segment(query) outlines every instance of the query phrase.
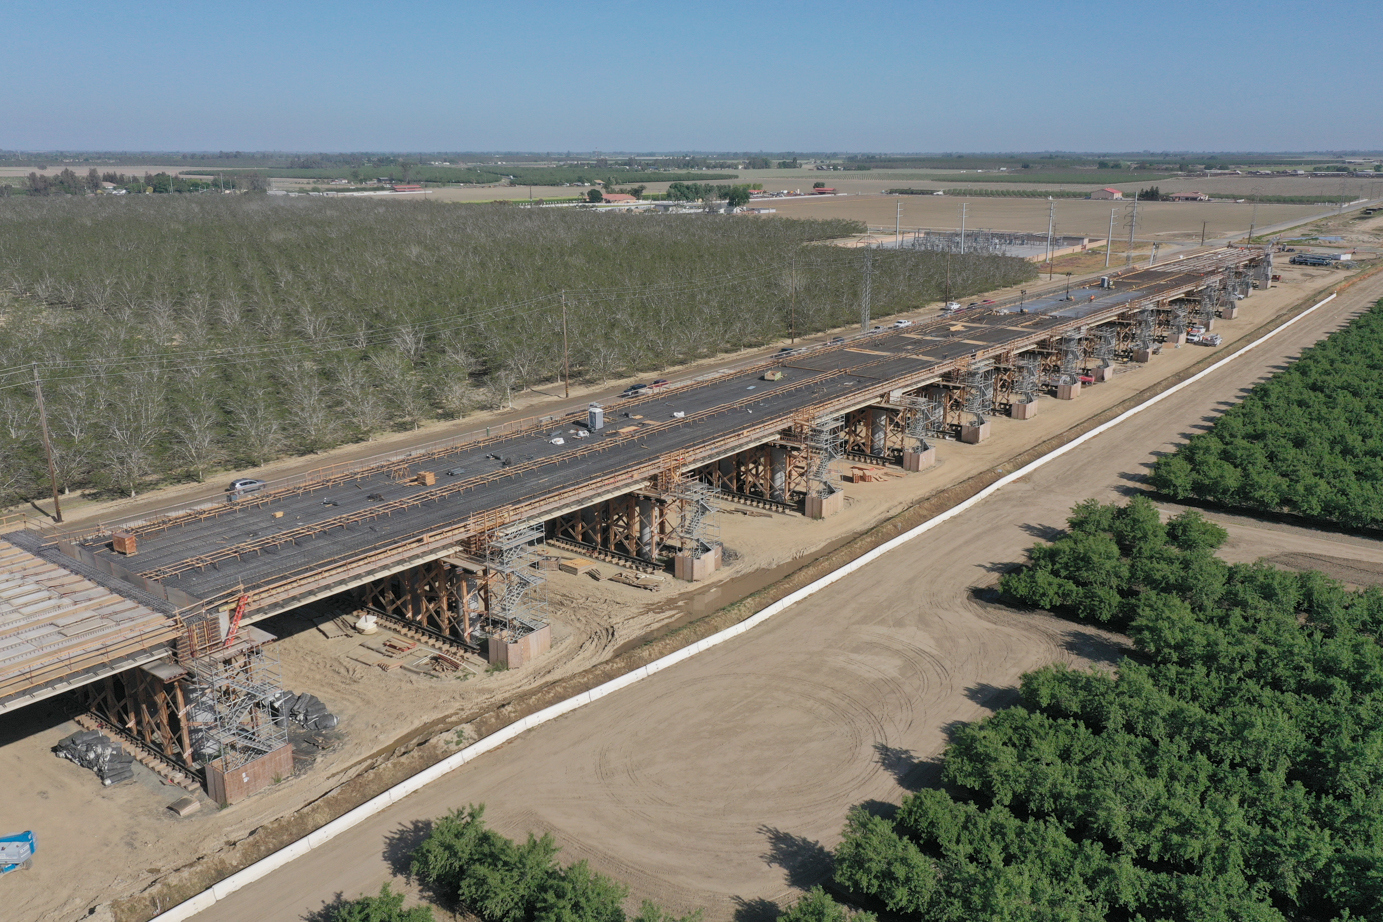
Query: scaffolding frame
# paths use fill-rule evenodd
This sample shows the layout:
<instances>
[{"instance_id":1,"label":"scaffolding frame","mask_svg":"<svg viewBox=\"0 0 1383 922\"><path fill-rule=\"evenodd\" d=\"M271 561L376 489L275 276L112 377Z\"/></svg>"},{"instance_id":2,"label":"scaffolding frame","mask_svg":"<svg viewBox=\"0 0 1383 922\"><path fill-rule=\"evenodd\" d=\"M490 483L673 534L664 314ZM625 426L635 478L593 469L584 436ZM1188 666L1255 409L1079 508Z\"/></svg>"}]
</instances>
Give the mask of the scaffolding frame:
<instances>
[{"instance_id":1,"label":"scaffolding frame","mask_svg":"<svg viewBox=\"0 0 1383 922\"><path fill-rule=\"evenodd\" d=\"M539 522L491 531L486 537L483 557L487 574L485 585L486 606L482 620L487 626L486 634L516 640L547 625L547 595L541 591L546 581L541 571L534 566L538 557L535 547L543 542L544 528Z\"/></svg>"},{"instance_id":2,"label":"scaffolding frame","mask_svg":"<svg viewBox=\"0 0 1383 922\"><path fill-rule=\"evenodd\" d=\"M187 711L193 752L203 765L220 759L225 771L232 771L288 744L287 718L273 719L272 703L283 690L281 664L260 641L252 637L244 637L228 650L209 653L184 664L190 674Z\"/></svg>"},{"instance_id":3,"label":"scaffolding frame","mask_svg":"<svg viewBox=\"0 0 1383 922\"><path fill-rule=\"evenodd\" d=\"M807 493L826 498L840 491L840 487L831 481L831 464L841 458L839 427L843 421L839 418L806 419L800 428L804 429L803 437L808 453Z\"/></svg>"},{"instance_id":4,"label":"scaffolding frame","mask_svg":"<svg viewBox=\"0 0 1383 922\"><path fill-rule=\"evenodd\" d=\"M986 415L993 412L993 387L994 365L991 359L974 360L966 367L963 377L963 405L964 411L974 416L974 425L979 426L984 424Z\"/></svg>"},{"instance_id":5,"label":"scaffolding frame","mask_svg":"<svg viewBox=\"0 0 1383 922\"><path fill-rule=\"evenodd\" d=\"M1059 370L1056 383L1060 385L1075 385L1079 380L1084 361L1083 349L1085 336L1082 329L1065 333L1062 337L1059 344L1060 356Z\"/></svg>"}]
</instances>

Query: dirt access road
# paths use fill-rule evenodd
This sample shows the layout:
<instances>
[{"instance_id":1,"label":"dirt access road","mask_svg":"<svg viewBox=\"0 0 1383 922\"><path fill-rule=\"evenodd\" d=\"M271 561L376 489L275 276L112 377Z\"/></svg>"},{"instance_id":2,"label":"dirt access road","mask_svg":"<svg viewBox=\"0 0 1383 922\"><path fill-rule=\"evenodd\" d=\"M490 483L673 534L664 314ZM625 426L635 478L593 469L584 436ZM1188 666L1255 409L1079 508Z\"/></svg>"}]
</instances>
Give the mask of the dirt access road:
<instances>
[{"instance_id":1,"label":"dirt access road","mask_svg":"<svg viewBox=\"0 0 1383 922\"><path fill-rule=\"evenodd\" d=\"M1147 465L1314 342L1346 322L1383 292L1383 277L1375 276L1246 356L1005 489L975 508L812 597L756 631L522 736L242 891L197 918L208 920L298 920L341 893L349 897L372 891L398 871L402 855L428 819L469 802L486 802L493 825L508 835L553 832L567 861L588 858L596 869L630 883L634 900L651 897L680 912L705 906L709 922L747 916L818 878L849 807L866 801L893 802L931 776L951 723L978 719L1009 700L1021 673L1053 661L1111 663L1119 638L1039 614L1010 611L981 601L974 589L994 584L999 567L1020 559L1033 540L1062 525L1070 505L1089 496L1110 500L1138 490ZM1383 550L1374 542L1286 527L1236 528L1233 558L1292 555L1354 560L1377 570Z\"/></svg>"}]
</instances>

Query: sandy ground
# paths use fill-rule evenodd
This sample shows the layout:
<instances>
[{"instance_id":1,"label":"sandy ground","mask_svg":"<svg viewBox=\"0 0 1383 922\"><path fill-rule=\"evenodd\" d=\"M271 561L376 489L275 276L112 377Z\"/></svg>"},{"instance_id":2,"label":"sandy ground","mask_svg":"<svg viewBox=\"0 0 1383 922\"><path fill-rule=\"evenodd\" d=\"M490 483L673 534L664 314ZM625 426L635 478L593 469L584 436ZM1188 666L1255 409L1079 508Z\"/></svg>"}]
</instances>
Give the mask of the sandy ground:
<instances>
[{"instance_id":1,"label":"sandy ground","mask_svg":"<svg viewBox=\"0 0 1383 922\"><path fill-rule=\"evenodd\" d=\"M523 692L601 662L647 633L717 608L834 543L1072 426L1207 355L1200 346L1168 351L1150 366L1125 366L1113 381L1085 391L1077 401L1043 400L1039 416L1031 421L994 420L992 438L979 447L943 442L935 470L882 483L850 485L845 512L821 523L795 516L722 514L722 538L739 559L710 583L693 587L671 582L658 594L553 572L549 588L557 641L551 654L526 669L459 679L438 679L374 668L377 642L354 637L328 640L300 616L286 616L260 625L283 638L277 646L286 687L319 695L342 719L342 740L335 749L318 755L314 766L242 804L220 811L208 803L200 813L179 821L163 808L183 793L141 770L136 783L102 790L92 775L48 754L49 747L74 729L55 701L8 716L0 725L0 772L12 794L0 803L0 829L40 829L45 859L11 885L21 919L77 917L89 906L138 891L179 865L244 838L263 823L307 804L406 746L423 726L457 726ZM1052 622L1033 635L1025 620L998 613L995 660L986 651L988 630L966 621L955 636L921 645L930 653L915 662L876 667L915 683L917 663L932 663L929 682L951 694L966 686L944 678L952 669L973 676L999 668L1000 686L1060 650L1067 628ZM1328 270L1292 270L1283 285L1247 300L1240 318L1217 326L1229 343L1309 292L1341 276ZM975 707L952 702L940 710L914 710L904 723L939 731L936 717L968 720ZM838 825L844 792L878 774L871 768L822 800L818 821ZM855 674L833 653L810 669L792 653L793 661L816 677ZM787 744L803 726L794 722L775 738ZM848 709L845 717L832 712L831 721L850 723L862 712ZM741 713L751 705L727 703L728 712ZM872 694L848 693L852 700L869 703ZM832 692L811 692L812 701L830 699ZM512 832L530 820L505 820ZM804 678L784 687L797 689L812 684ZM817 758L807 743L802 758ZM843 753L825 759L856 759Z\"/></svg>"},{"instance_id":2,"label":"sandy ground","mask_svg":"<svg viewBox=\"0 0 1383 922\"><path fill-rule=\"evenodd\" d=\"M709 922L766 917L767 901L781 902L819 878L851 805L893 802L932 777L950 725L977 719L1012 700L1019 675L1046 662L1107 665L1117 657L1119 637L1035 613L1013 611L984 602L985 591L1035 540L1062 526L1070 505L1087 497L1114 500L1138 491L1147 466L1304 348L1344 323L1383 292L1383 277L1373 277L1255 351L1151 408L1133 421L1072 451L974 508L812 597L762 628L525 735L430 786L197 917L208 921L300 919L337 895L358 896L399 875L401 858L429 818L470 802L486 802L492 825L509 835L552 832L569 860L580 859L632 885L631 899L652 898L679 912L704 906ZM1224 556L1238 560L1265 556L1336 560L1362 573L1383 569L1383 548L1377 542L1223 517L1234 536ZM1088 407L1140 375L1132 371L1091 392ZM963 466L967 448L950 445L943 477ZM986 454L1019 425L1011 423L972 455ZM850 488L857 503L843 515L859 515L868 491ZM795 521L794 533L817 527ZM38 889L37 873L22 886Z\"/></svg>"}]
</instances>

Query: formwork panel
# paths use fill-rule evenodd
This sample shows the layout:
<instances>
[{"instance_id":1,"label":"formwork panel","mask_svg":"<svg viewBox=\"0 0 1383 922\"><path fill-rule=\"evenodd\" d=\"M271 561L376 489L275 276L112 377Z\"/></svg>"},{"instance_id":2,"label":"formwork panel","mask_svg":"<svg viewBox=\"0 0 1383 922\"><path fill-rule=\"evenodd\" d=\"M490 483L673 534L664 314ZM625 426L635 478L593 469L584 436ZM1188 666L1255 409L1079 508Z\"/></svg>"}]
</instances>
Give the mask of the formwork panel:
<instances>
[{"instance_id":1,"label":"formwork panel","mask_svg":"<svg viewBox=\"0 0 1383 922\"><path fill-rule=\"evenodd\" d=\"M228 771L220 758L208 764L205 769L207 793L214 802L222 804L231 804L241 801L268 786L286 779L293 774L293 760L292 745L286 744L258 758Z\"/></svg>"}]
</instances>

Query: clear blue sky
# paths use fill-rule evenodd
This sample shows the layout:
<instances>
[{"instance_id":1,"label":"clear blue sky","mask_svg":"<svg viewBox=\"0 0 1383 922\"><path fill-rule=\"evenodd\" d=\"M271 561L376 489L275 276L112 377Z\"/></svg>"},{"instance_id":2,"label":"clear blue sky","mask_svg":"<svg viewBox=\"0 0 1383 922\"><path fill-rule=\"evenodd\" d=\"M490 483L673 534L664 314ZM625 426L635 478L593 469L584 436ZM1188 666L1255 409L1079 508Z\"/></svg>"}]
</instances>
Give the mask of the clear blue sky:
<instances>
[{"instance_id":1,"label":"clear blue sky","mask_svg":"<svg viewBox=\"0 0 1383 922\"><path fill-rule=\"evenodd\" d=\"M666 2L350 2L90 2L9 0L0 9L5 35L0 71L0 149L397 151L456 150L590 151L757 150L781 151L1302 150L1383 148L1383 1L1126 3L1028 2Z\"/></svg>"}]
</instances>

